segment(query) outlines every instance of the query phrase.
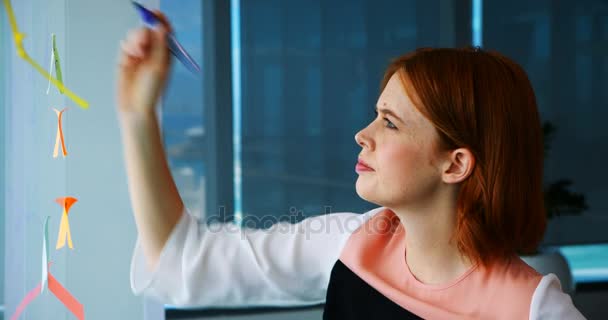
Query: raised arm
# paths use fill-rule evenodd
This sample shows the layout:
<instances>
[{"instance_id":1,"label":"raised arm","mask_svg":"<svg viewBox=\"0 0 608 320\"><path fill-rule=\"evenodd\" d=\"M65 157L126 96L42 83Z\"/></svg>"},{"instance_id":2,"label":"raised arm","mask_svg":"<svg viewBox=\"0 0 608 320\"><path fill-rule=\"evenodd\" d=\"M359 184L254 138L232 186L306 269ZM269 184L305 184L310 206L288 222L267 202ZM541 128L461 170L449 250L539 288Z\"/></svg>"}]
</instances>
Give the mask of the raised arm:
<instances>
[{"instance_id":1,"label":"raised arm","mask_svg":"<svg viewBox=\"0 0 608 320\"><path fill-rule=\"evenodd\" d=\"M165 21L164 25L157 30L141 29L132 31L121 47L117 87L118 109L131 201L139 235L131 266L131 284L133 291L155 297L163 303L186 306L300 305L324 302L331 269L350 234L372 214L338 213L310 218L294 225L279 223L269 230L240 229L230 223L211 226L202 225L185 209L169 170L162 144L155 109L158 99L165 87L171 61L164 41L170 25Z\"/></svg>"},{"instance_id":2,"label":"raised arm","mask_svg":"<svg viewBox=\"0 0 608 320\"><path fill-rule=\"evenodd\" d=\"M166 34L171 28L165 18L157 12L165 22L154 30L143 28L131 31L126 40L122 42L119 58L117 86L117 95L118 113L122 136L123 147L131 201L141 245L149 268L153 268L157 263L161 251L174 227L180 219L184 207L169 169L161 140L159 126L155 113L155 107L161 94L165 87L171 61L165 41Z\"/></svg>"}]
</instances>

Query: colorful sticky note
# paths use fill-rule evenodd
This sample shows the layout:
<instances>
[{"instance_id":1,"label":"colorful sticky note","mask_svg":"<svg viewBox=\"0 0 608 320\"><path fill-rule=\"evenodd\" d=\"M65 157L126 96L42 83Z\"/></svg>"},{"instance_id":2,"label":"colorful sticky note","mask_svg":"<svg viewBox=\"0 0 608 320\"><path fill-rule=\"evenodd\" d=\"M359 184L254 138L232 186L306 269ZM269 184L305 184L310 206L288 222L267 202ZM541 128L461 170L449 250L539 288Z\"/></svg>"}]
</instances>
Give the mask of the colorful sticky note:
<instances>
[{"instance_id":1,"label":"colorful sticky note","mask_svg":"<svg viewBox=\"0 0 608 320\"><path fill-rule=\"evenodd\" d=\"M84 318L84 308L82 304L76 299L72 296L70 292L66 289L49 273L48 278L48 286L50 291L63 303L65 307L73 313L78 319L83 320Z\"/></svg>"},{"instance_id":2,"label":"colorful sticky note","mask_svg":"<svg viewBox=\"0 0 608 320\"><path fill-rule=\"evenodd\" d=\"M57 299L61 301L67 309L73 313L79 320L84 320L84 307L49 271L48 276L48 285L49 291L53 293ZM24 298L17 307L10 319L13 320L17 320L21 314L31 302L39 296L43 285L40 282L35 288L28 292Z\"/></svg>"},{"instance_id":3,"label":"colorful sticky note","mask_svg":"<svg viewBox=\"0 0 608 320\"><path fill-rule=\"evenodd\" d=\"M69 248L73 250L73 246L72 242L70 229L69 225L68 214L70 208L78 199L71 197L61 197L56 199L56 201L59 205L63 207L62 218L61 216L60 226L57 243L56 245L56 249L59 249L65 246L66 237L67 239Z\"/></svg>"},{"instance_id":4,"label":"colorful sticky note","mask_svg":"<svg viewBox=\"0 0 608 320\"><path fill-rule=\"evenodd\" d=\"M42 263L42 274L41 289L40 293L42 293L43 292L47 282L48 276L49 255L48 250L48 221L50 217L47 216L43 227L43 240Z\"/></svg>"},{"instance_id":5,"label":"colorful sticky note","mask_svg":"<svg viewBox=\"0 0 608 320\"><path fill-rule=\"evenodd\" d=\"M11 317L10 319L13 320L17 320L23 311L26 309L27 305L28 305L40 295L41 291L42 284L39 283L35 288L28 292L24 298L17 307L14 313Z\"/></svg>"},{"instance_id":6,"label":"colorful sticky note","mask_svg":"<svg viewBox=\"0 0 608 320\"><path fill-rule=\"evenodd\" d=\"M48 281L49 291L59 300L63 303L66 308L70 311L80 320L84 320L84 307L48 270L52 264L49 261L47 264L48 256L48 223L49 217L47 217L43 228L43 249L42 253L43 259L43 281L34 288L30 290L19 304L10 319L13 320L17 320L21 314L31 302L37 298L43 291Z\"/></svg>"},{"instance_id":7,"label":"colorful sticky note","mask_svg":"<svg viewBox=\"0 0 608 320\"><path fill-rule=\"evenodd\" d=\"M17 55L28 63L37 71L59 89L64 91L64 93L78 105L84 109L87 109L89 105L88 102L78 96L73 92L67 88L57 79L53 77L28 55L23 45L23 41L26 35L20 32L18 28L13 10L9 0L4 0L3 2L8 15L11 28L15 45L17 49Z\"/></svg>"},{"instance_id":8,"label":"colorful sticky note","mask_svg":"<svg viewBox=\"0 0 608 320\"><path fill-rule=\"evenodd\" d=\"M52 75L52 71L54 68L54 60L55 62L53 50L51 47L51 58L49 64L49 69L48 73L51 75ZM52 82L49 80L46 93L47 95L49 94Z\"/></svg>"},{"instance_id":9,"label":"colorful sticky note","mask_svg":"<svg viewBox=\"0 0 608 320\"><path fill-rule=\"evenodd\" d=\"M54 149L53 154L53 158L57 158L58 156L58 150L60 144L61 146L63 157L67 157L67 150L66 150L64 138L62 128L62 115L65 110L67 110L67 108L65 108L60 111L56 109L53 109L55 112L58 118L58 124L57 129L56 140Z\"/></svg>"},{"instance_id":10,"label":"colorful sticky note","mask_svg":"<svg viewBox=\"0 0 608 320\"><path fill-rule=\"evenodd\" d=\"M51 53L51 60L49 72L48 71L49 75L52 75L52 70L54 66L57 81L61 83L63 85L61 66L58 52L56 44L56 38L55 34L51 34L51 40L52 44ZM51 84L50 80L47 89L47 93L48 95L50 88ZM63 94L63 90L61 88L57 88L61 94Z\"/></svg>"},{"instance_id":11,"label":"colorful sticky note","mask_svg":"<svg viewBox=\"0 0 608 320\"><path fill-rule=\"evenodd\" d=\"M61 68L60 60L56 44L56 38L55 34L52 34L52 49L54 61L55 71L57 81L63 85L62 75ZM58 87L60 93L63 94L63 89L60 87Z\"/></svg>"}]
</instances>

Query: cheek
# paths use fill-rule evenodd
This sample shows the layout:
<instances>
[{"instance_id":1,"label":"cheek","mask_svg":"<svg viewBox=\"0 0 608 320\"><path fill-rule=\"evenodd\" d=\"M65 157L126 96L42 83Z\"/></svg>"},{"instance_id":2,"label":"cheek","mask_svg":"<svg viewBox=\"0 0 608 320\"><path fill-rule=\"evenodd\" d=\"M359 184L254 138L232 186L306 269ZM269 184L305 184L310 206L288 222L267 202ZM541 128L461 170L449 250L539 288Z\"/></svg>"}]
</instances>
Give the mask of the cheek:
<instances>
[{"instance_id":1,"label":"cheek","mask_svg":"<svg viewBox=\"0 0 608 320\"><path fill-rule=\"evenodd\" d=\"M421 161L425 161L424 153L418 146L414 145L401 144L399 145L387 145L378 155L379 160L384 175L395 177L407 176L412 174L416 167L422 165Z\"/></svg>"},{"instance_id":2,"label":"cheek","mask_svg":"<svg viewBox=\"0 0 608 320\"><path fill-rule=\"evenodd\" d=\"M393 145L385 149L377 155L382 169L380 173L380 182L385 190L390 190L396 196L410 193L417 189L421 188L432 180L434 173L434 169L429 164L429 156L426 149L418 144L413 143L411 144Z\"/></svg>"}]
</instances>

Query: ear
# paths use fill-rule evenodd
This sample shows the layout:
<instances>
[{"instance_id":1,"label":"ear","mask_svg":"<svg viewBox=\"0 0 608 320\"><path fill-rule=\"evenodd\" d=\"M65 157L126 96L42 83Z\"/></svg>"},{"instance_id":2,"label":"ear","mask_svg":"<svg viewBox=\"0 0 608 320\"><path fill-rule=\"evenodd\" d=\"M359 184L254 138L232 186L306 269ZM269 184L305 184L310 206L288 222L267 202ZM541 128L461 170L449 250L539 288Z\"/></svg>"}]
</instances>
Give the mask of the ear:
<instances>
[{"instance_id":1,"label":"ear","mask_svg":"<svg viewBox=\"0 0 608 320\"><path fill-rule=\"evenodd\" d=\"M461 182L467 179L471 174L475 166L475 157L469 149L463 148L460 148L450 151L449 156L445 163L444 169L442 173L442 180L446 183L452 184Z\"/></svg>"}]
</instances>

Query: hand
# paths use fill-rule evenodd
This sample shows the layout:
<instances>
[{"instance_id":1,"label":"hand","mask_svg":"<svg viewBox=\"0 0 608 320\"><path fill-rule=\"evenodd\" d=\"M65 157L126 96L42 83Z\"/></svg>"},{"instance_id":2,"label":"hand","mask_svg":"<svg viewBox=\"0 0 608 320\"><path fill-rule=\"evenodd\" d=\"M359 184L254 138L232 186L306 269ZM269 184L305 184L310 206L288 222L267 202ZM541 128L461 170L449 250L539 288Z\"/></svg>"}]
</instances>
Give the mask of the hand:
<instances>
[{"instance_id":1,"label":"hand","mask_svg":"<svg viewBox=\"0 0 608 320\"><path fill-rule=\"evenodd\" d=\"M122 41L119 56L118 78L117 85L117 102L120 111L143 113L153 111L161 95L165 88L171 63L171 58L166 42L166 35L171 32L170 24L164 15L157 10L154 11L162 22L153 29L147 28L142 28L131 30L128 35L126 40Z\"/></svg>"}]
</instances>

